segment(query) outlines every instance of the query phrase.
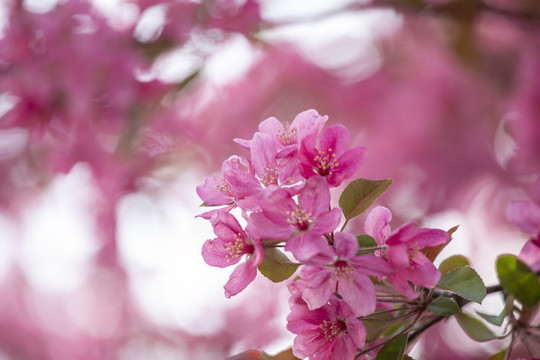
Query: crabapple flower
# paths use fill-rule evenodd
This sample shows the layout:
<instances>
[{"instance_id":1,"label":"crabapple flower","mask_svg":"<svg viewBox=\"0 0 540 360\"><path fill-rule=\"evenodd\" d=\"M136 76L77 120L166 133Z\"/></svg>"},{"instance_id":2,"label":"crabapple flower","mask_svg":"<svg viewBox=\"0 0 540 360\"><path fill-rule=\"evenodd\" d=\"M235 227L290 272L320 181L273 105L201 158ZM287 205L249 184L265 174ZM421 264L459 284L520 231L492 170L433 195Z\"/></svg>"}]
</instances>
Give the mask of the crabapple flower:
<instances>
[{"instance_id":1,"label":"crabapple flower","mask_svg":"<svg viewBox=\"0 0 540 360\"><path fill-rule=\"evenodd\" d=\"M209 265L223 268L239 263L243 256L247 255L246 261L238 265L234 270L224 288L226 297L230 298L246 288L256 277L257 267L263 260L263 250L260 240L249 237L233 215L224 211L216 211L212 216L211 221L217 238L208 240L203 244L202 254L204 261Z\"/></svg>"},{"instance_id":2,"label":"crabapple flower","mask_svg":"<svg viewBox=\"0 0 540 360\"><path fill-rule=\"evenodd\" d=\"M354 175L360 166L364 161L367 151L365 147L358 147L347 150L350 142L350 136L348 131L343 125L334 125L325 129L321 135L317 147L317 138L315 134L311 134L305 137L302 142L299 151L300 171L305 178L317 175L325 177L330 185L335 186L339 186L342 181Z\"/></svg>"},{"instance_id":3,"label":"crabapple flower","mask_svg":"<svg viewBox=\"0 0 540 360\"><path fill-rule=\"evenodd\" d=\"M531 237L525 244L519 253L518 258L530 266L533 271L540 271L540 206L531 201L513 201L508 204L506 211L506 217L514 226Z\"/></svg>"},{"instance_id":4,"label":"crabapple flower","mask_svg":"<svg viewBox=\"0 0 540 360\"><path fill-rule=\"evenodd\" d=\"M317 254L326 243L321 235L330 233L338 226L341 219L341 211L336 208L330 210L330 193L328 185L324 179L318 176L308 179L298 194L298 203L292 198L291 193L288 189L273 187L266 189L261 200L261 211L252 213L249 219L247 228L261 239L288 239L284 250L291 251L298 260L302 261Z\"/></svg>"},{"instance_id":5,"label":"crabapple flower","mask_svg":"<svg viewBox=\"0 0 540 360\"><path fill-rule=\"evenodd\" d=\"M514 226L523 232L534 237L539 238L540 236L540 206L531 201L513 201L508 204L506 211L506 217Z\"/></svg>"},{"instance_id":6,"label":"crabapple flower","mask_svg":"<svg viewBox=\"0 0 540 360\"><path fill-rule=\"evenodd\" d=\"M291 185L303 179L299 173L297 160L295 156L287 156L278 160L277 155L277 145L269 134L259 132L255 134L251 144L251 160L256 174L263 185L267 186L272 185L287 184Z\"/></svg>"},{"instance_id":7,"label":"crabapple flower","mask_svg":"<svg viewBox=\"0 0 540 360\"><path fill-rule=\"evenodd\" d=\"M259 133L269 134L272 140L276 143L280 152L286 147L285 153L289 153L291 150L295 150L306 136L313 134L318 137L328 119L328 116L320 116L316 110L311 109L300 113L296 116L291 124L283 125L279 120L274 117L270 117L259 124ZM234 141L247 149L251 148L253 140L234 139Z\"/></svg>"},{"instance_id":8,"label":"crabapple flower","mask_svg":"<svg viewBox=\"0 0 540 360\"><path fill-rule=\"evenodd\" d=\"M386 259L392 268L388 278L395 289L408 298L414 298L419 295L409 285L409 281L416 285L432 288L436 285L440 278L440 273L433 264L420 250L426 247L432 247L447 242L449 238L447 232L439 229L413 228L414 223L408 224L389 234L389 223L392 217L390 210L380 206L373 209L368 216L365 223L365 232L376 240L378 245L388 245L387 250L381 252L382 257Z\"/></svg>"},{"instance_id":9,"label":"crabapple flower","mask_svg":"<svg viewBox=\"0 0 540 360\"><path fill-rule=\"evenodd\" d=\"M263 190L262 184L255 178L250 162L245 158L240 156L232 156L222 163L222 178L210 176L205 178L204 183L196 188L197 193L206 205L214 206L235 204L244 209L251 209L257 201L253 199Z\"/></svg>"},{"instance_id":10,"label":"crabapple flower","mask_svg":"<svg viewBox=\"0 0 540 360\"><path fill-rule=\"evenodd\" d=\"M294 289L289 303L291 311L287 318L287 329L296 335L293 346L293 353L296 357L323 360L331 360L335 359L346 360L352 360L356 355L357 349L362 348L365 344L367 334L364 325L358 320L350 307L345 302L333 297L321 308L311 311L299 295L298 289Z\"/></svg>"},{"instance_id":11,"label":"crabapple flower","mask_svg":"<svg viewBox=\"0 0 540 360\"><path fill-rule=\"evenodd\" d=\"M312 260L312 264L318 262L318 266L310 265L303 267L300 276L306 280L306 287L302 296L312 311L325 305L336 291L350 307L356 315L363 316L373 312L376 306L376 299L374 285L367 275L380 276L386 275L391 270L385 260L372 254L357 256L358 244L356 237L352 233L341 232L334 234L335 256L326 261L320 257Z\"/></svg>"}]
</instances>

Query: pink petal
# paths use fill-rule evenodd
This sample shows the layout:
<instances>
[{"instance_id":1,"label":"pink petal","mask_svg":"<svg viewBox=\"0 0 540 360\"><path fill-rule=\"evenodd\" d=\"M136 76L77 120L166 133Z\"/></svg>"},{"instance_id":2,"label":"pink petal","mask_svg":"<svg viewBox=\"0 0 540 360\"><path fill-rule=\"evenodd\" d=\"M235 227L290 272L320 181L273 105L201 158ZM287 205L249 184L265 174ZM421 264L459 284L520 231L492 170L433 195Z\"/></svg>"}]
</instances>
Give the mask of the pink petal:
<instances>
[{"instance_id":1,"label":"pink petal","mask_svg":"<svg viewBox=\"0 0 540 360\"><path fill-rule=\"evenodd\" d=\"M388 261L380 257L373 254L365 254L367 255L356 256L352 258L348 261L350 265L362 274L378 277L386 276L393 270Z\"/></svg>"},{"instance_id":2,"label":"pink petal","mask_svg":"<svg viewBox=\"0 0 540 360\"><path fill-rule=\"evenodd\" d=\"M261 207L265 216L273 222L282 226L291 226L287 221L290 215L287 213L290 212L297 211L297 205L288 192L284 189L273 186L265 190L261 204Z\"/></svg>"},{"instance_id":3,"label":"pink petal","mask_svg":"<svg viewBox=\"0 0 540 360\"><path fill-rule=\"evenodd\" d=\"M328 254L328 245L323 236L307 233L302 233L287 240L285 247L285 251L290 251L298 261L309 263L313 259L321 255L327 258Z\"/></svg>"},{"instance_id":4,"label":"pink petal","mask_svg":"<svg viewBox=\"0 0 540 360\"><path fill-rule=\"evenodd\" d=\"M361 321L358 320L354 317L349 317L347 322L347 326L350 338L352 342L356 348L362 348L365 344L367 333L365 328Z\"/></svg>"},{"instance_id":5,"label":"pink petal","mask_svg":"<svg viewBox=\"0 0 540 360\"><path fill-rule=\"evenodd\" d=\"M255 279L257 272L257 266L251 261L245 261L237 266L232 272L228 281L224 286L226 298L229 298L237 294L243 290Z\"/></svg>"},{"instance_id":6,"label":"pink petal","mask_svg":"<svg viewBox=\"0 0 540 360\"><path fill-rule=\"evenodd\" d=\"M540 248L539 244L532 240L528 240L525 244L519 253L518 258L529 266L532 270L536 272L540 270Z\"/></svg>"},{"instance_id":7,"label":"pink petal","mask_svg":"<svg viewBox=\"0 0 540 360\"><path fill-rule=\"evenodd\" d=\"M408 251L408 246L405 244L390 246L386 252L389 263L398 271L405 268L409 267L410 263Z\"/></svg>"},{"instance_id":8,"label":"pink petal","mask_svg":"<svg viewBox=\"0 0 540 360\"><path fill-rule=\"evenodd\" d=\"M241 257L231 258L227 258L229 251L225 249L228 247L228 243L216 238L217 239L208 240L203 244L202 251L202 256L204 260L208 265L223 268L238 263L241 259Z\"/></svg>"},{"instance_id":9,"label":"pink petal","mask_svg":"<svg viewBox=\"0 0 540 360\"><path fill-rule=\"evenodd\" d=\"M419 228L415 229L416 235L408 242L413 242L421 249L425 247L429 247L439 245L445 243L449 241L449 237L447 232L443 230L437 229Z\"/></svg>"},{"instance_id":10,"label":"pink petal","mask_svg":"<svg viewBox=\"0 0 540 360\"><path fill-rule=\"evenodd\" d=\"M416 285L432 288L437 284L440 279L441 275L440 273L434 265L425 255L421 253L417 253L414 257L411 263L412 266L407 269L403 270L404 278L405 277Z\"/></svg>"},{"instance_id":11,"label":"pink petal","mask_svg":"<svg viewBox=\"0 0 540 360\"><path fill-rule=\"evenodd\" d=\"M310 213L314 217L328 210L330 206L330 192L328 184L324 178L320 176L312 176L306 182L304 188L300 191L299 198L299 204L300 208Z\"/></svg>"},{"instance_id":12,"label":"pink petal","mask_svg":"<svg viewBox=\"0 0 540 360\"><path fill-rule=\"evenodd\" d=\"M320 116L317 111L313 109L309 109L298 114L294 119L290 127L292 129L297 129L297 143L301 143L304 138L309 135L319 136L324 126L328 119L328 116Z\"/></svg>"},{"instance_id":13,"label":"pink petal","mask_svg":"<svg viewBox=\"0 0 540 360\"><path fill-rule=\"evenodd\" d=\"M249 216L248 223L246 227L246 231L258 238L263 239L274 239L278 240L283 239L288 239L291 235L293 231L293 228L287 224L284 227L283 224L277 224L268 219L263 213L259 212L255 212Z\"/></svg>"},{"instance_id":14,"label":"pink petal","mask_svg":"<svg viewBox=\"0 0 540 360\"><path fill-rule=\"evenodd\" d=\"M394 274L389 275L388 279L390 282L399 293L403 295L409 299L414 299L418 297L419 293L414 291L414 290L409 284L405 278L401 277L398 273L394 273Z\"/></svg>"},{"instance_id":15,"label":"pink petal","mask_svg":"<svg viewBox=\"0 0 540 360\"><path fill-rule=\"evenodd\" d=\"M324 151L328 153L329 149L333 149L331 152L337 156L342 154L346 152L348 148L350 139L349 132L344 126L340 125L333 125L326 128L322 133L320 139L319 145L319 149Z\"/></svg>"},{"instance_id":16,"label":"pink petal","mask_svg":"<svg viewBox=\"0 0 540 360\"><path fill-rule=\"evenodd\" d=\"M336 229L341 221L342 213L340 209L335 208L323 213L318 216L315 220L313 224L310 229L310 233L321 235L330 233Z\"/></svg>"},{"instance_id":17,"label":"pink petal","mask_svg":"<svg viewBox=\"0 0 540 360\"><path fill-rule=\"evenodd\" d=\"M506 217L514 226L526 234L534 236L540 231L540 207L532 201L513 201L508 204L506 211Z\"/></svg>"},{"instance_id":18,"label":"pink petal","mask_svg":"<svg viewBox=\"0 0 540 360\"><path fill-rule=\"evenodd\" d=\"M302 295L302 297L307 304L310 310L312 310L320 308L326 304L336 289L336 284L335 280L332 276L332 272L329 268L321 267L317 267L316 270L312 271L307 277L305 271L302 276L307 280L307 285Z\"/></svg>"},{"instance_id":19,"label":"pink petal","mask_svg":"<svg viewBox=\"0 0 540 360\"><path fill-rule=\"evenodd\" d=\"M392 214L390 210L386 208L381 206L377 206L371 210L369 214L366 219L364 226L364 230L368 235L372 236L379 245L383 245L391 233L391 229L389 224L392 218Z\"/></svg>"},{"instance_id":20,"label":"pink petal","mask_svg":"<svg viewBox=\"0 0 540 360\"><path fill-rule=\"evenodd\" d=\"M268 174L268 169L272 170L274 168L277 172L277 160L276 162L277 147L271 136L267 134L261 133L255 133L253 140L251 144L251 155L252 165L258 175L263 176L264 174Z\"/></svg>"},{"instance_id":21,"label":"pink petal","mask_svg":"<svg viewBox=\"0 0 540 360\"><path fill-rule=\"evenodd\" d=\"M335 186L339 186L343 181L350 178L355 175L355 174L364 162L367 154L367 149L364 147L357 147L348 151L344 154L336 159L339 165L334 169L329 177L328 181L331 185Z\"/></svg>"},{"instance_id":22,"label":"pink petal","mask_svg":"<svg viewBox=\"0 0 540 360\"><path fill-rule=\"evenodd\" d=\"M338 293L342 296L344 301L352 308L356 315L363 316L370 314L375 310L376 303L376 299L374 286L367 276L364 276L354 272L354 277L347 280L340 280L338 283Z\"/></svg>"},{"instance_id":23,"label":"pink petal","mask_svg":"<svg viewBox=\"0 0 540 360\"><path fill-rule=\"evenodd\" d=\"M196 191L198 195L205 204L210 206L223 205L230 204L233 200L232 193L227 189L228 185L223 179L216 177L206 177L203 184L196 187ZM223 191L219 190L223 188Z\"/></svg>"},{"instance_id":24,"label":"pink petal","mask_svg":"<svg viewBox=\"0 0 540 360\"><path fill-rule=\"evenodd\" d=\"M336 251L337 256L341 259L350 259L356 256L358 249L358 242L355 235L347 232L338 232L334 234L334 243Z\"/></svg>"}]
</instances>

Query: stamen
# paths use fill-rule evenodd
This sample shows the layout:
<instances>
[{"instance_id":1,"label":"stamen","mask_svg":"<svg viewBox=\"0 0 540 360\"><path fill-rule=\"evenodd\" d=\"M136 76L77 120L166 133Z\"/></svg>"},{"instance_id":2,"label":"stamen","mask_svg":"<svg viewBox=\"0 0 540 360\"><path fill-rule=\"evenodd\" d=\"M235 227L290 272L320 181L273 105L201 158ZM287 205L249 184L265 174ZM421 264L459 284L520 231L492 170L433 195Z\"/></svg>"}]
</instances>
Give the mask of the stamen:
<instances>
[{"instance_id":1,"label":"stamen","mask_svg":"<svg viewBox=\"0 0 540 360\"><path fill-rule=\"evenodd\" d=\"M336 322L324 320L323 321L319 326L322 331L322 335L324 336L325 340L330 341L341 333L345 331L346 331L346 326L344 322L342 321L336 321Z\"/></svg>"},{"instance_id":2,"label":"stamen","mask_svg":"<svg viewBox=\"0 0 540 360\"><path fill-rule=\"evenodd\" d=\"M318 150L318 155L314 156L314 161L316 164L316 169L319 174L323 176L326 176L331 174L333 170L339 166L339 164L336 159L336 154L330 154L333 152L333 148L328 148L327 151Z\"/></svg>"},{"instance_id":3,"label":"stamen","mask_svg":"<svg viewBox=\"0 0 540 360\"><path fill-rule=\"evenodd\" d=\"M283 127L279 127L278 130L277 136L280 141L284 146L292 144L296 142L297 129L295 128L289 128L289 123L288 123Z\"/></svg>"},{"instance_id":4,"label":"stamen","mask_svg":"<svg viewBox=\"0 0 540 360\"><path fill-rule=\"evenodd\" d=\"M297 205L297 211L291 211L287 210L286 213L287 217L287 222L302 231L304 231L308 229L311 221L310 221L312 217L312 213L308 213Z\"/></svg>"}]
</instances>

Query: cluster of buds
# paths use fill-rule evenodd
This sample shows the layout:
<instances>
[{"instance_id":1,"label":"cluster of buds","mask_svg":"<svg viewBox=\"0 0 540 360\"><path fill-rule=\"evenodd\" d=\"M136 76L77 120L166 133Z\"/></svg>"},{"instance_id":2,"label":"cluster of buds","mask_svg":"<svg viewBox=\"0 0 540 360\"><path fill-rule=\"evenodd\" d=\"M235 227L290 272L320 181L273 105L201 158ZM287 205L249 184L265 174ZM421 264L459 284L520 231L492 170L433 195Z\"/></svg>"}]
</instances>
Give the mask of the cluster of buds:
<instances>
[{"instance_id":1,"label":"cluster of buds","mask_svg":"<svg viewBox=\"0 0 540 360\"><path fill-rule=\"evenodd\" d=\"M331 187L337 187L355 175L367 155L364 147L349 148L350 137L347 129L339 124L325 127L328 117L319 115L316 110L307 110L297 115L291 124L284 126L274 117L262 122L251 140L234 140L250 152L250 159L240 156L232 156L223 163L221 177L209 177L196 189L205 206L220 206L198 216L211 221L216 237L203 244L202 256L210 266L225 267L238 264L225 285L225 296L230 297L242 291L255 277L258 270L275 282L298 276L288 284L291 295L287 329L297 335L293 348L296 357L315 359L353 359L366 343L366 330L361 320L379 308L376 285L383 282L395 292L411 300L419 296L418 288L433 288L440 279L440 273L421 249L446 243L449 239L447 231L436 229L416 228L412 222L392 232L389 225L392 217L391 211L381 205L372 209L364 224L365 234L358 236L344 230L350 218L359 214L358 208L350 212L347 208L359 201L347 186L340 198L340 209L331 207ZM237 207L245 226L230 212ZM365 247L359 239L372 240L372 245ZM370 200L362 199L364 208L367 200L371 204L377 198L372 196ZM277 267L282 268L278 276L272 272Z\"/></svg>"}]
</instances>

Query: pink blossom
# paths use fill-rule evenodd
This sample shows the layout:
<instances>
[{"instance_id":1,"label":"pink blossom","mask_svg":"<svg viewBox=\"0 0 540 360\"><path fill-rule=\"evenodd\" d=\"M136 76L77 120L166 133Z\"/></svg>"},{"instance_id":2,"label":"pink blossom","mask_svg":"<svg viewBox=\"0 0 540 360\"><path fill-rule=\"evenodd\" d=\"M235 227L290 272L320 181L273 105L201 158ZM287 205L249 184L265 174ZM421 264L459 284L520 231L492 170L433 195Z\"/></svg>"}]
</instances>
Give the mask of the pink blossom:
<instances>
[{"instance_id":1,"label":"pink blossom","mask_svg":"<svg viewBox=\"0 0 540 360\"><path fill-rule=\"evenodd\" d=\"M302 296L311 310L324 306L336 291L352 309L356 315L367 315L375 310L376 300L374 285L367 275L380 276L385 275L390 269L386 261L372 254L356 256L358 249L358 242L353 234L342 232L334 234L335 254L332 258L312 260L312 264L316 262L318 266L308 265L302 269L300 276L306 280L307 284Z\"/></svg>"},{"instance_id":2,"label":"pink blossom","mask_svg":"<svg viewBox=\"0 0 540 360\"><path fill-rule=\"evenodd\" d=\"M529 235L538 237L540 234L540 206L531 201L513 201L508 204L506 211L506 217L516 228Z\"/></svg>"},{"instance_id":3,"label":"pink blossom","mask_svg":"<svg viewBox=\"0 0 540 360\"><path fill-rule=\"evenodd\" d=\"M529 265L533 271L540 271L540 207L535 203L531 201L513 201L508 204L506 212L507 219L518 229L531 236L531 237L525 244L518 255L519 259Z\"/></svg>"},{"instance_id":4,"label":"pink blossom","mask_svg":"<svg viewBox=\"0 0 540 360\"><path fill-rule=\"evenodd\" d=\"M237 266L230 276L229 280L225 285L225 296L228 298L235 295L244 289L255 279L257 271L257 266L263 261L263 250L260 240L251 238L244 231L234 216L224 211L218 211L213 214L211 220L217 238L206 241L201 252L205 262L209 265L223 268L239 263L243 256L247 255L246 261Z\"/></svg>"},{"instance_id":5,"label":"pink blossom","mask_svg":"<svg viewBox=\"0 0 540 360\"><path fill-rule=\"evenodd\" d=\"M261 238L266 239L276 239L287 240L285 249L292 252L297 259L301 260L317 254L325 243L321 235L331 233L339 224L341 217L341 211L335 208L330 210L330 192L326 181L319 176L308 179L298 195L298 203L293 199L289 190L276 187L267 188L261 200L261 207L262 211L251 214L247 228Z\"/></svg>"},{"instance_id":6,"label":"pink blossom","mask_svg":"<svg viewBox=\"0 0 540 360\"><path fill-rule=\"evenodd\" d=\"M313 109L309 109L300 113L296 116L291 124L286 123L285 127L276 117L271 117L260 123L258 129L260 133L264 133L270 135L280 149L291 147L297 148L303 139L310 134L314 134L315 136L319 136L329 116L320 116L317 111ZM236 142L248 149L249 149L253 140L249 140L235 139Z\"/></svg>"},{"instance_id":7,"label":"pink blossom","mask_svg":"<svg viewBox=\"0 0 540 360\"><path fill-rule=\"evenodd\" d=\"M366 218L365 227L366 233L374 238L379 245L387 245L388 249L380 253L392 268L388 278L394 287L402 294L409 298L414 298L419 295L409 285L409 281L416 285L431 288L435 286L440 278L440 273L433 264L419 249L438 245L447 242L449 238L447 232L439 229L413 228L414 223L407 224L390 234L388 224L392 217L390 210L383 207L375 207Z\"/></svg>"},{"instance_id":8,"label":"pink blossom","mask_svg":"<svg viewBox=\"0 0 540 360\"><path fill-rule=\"evenodd\" d=\"M358 350L364 346L366 338L366 330L362 323L358 320L350 307L344 302L332 297L327 304L315 310L311 311L299 295L303 284L295 284L292 290L293 294L289 302L291 312L287 318L287 329L297 335L294 341L293 352L296 357L323 360L331 360L335 359L346 360L353 360Z\"/></svg>"},{"instance_id":9,"label":"pink blossom","mask_svg":"<svg viewBox=\"0 0 540 360\"><path fill-rule=\"evenodd\" d=\"M327 178L329 184L335 186L339 186L342 181L354 175L360 166L364 161L366 154L366 148L362 147L358 147L348 150L349 142L349 132L344 126L338 125L334 125L325 129L321 135L317 146L317 139L315 134L311 134L305 137L300 145L299 157L302 175L307 178L317 174Z\"/></svg>"},{"instance_id":10,"label":"pink blossom","mask_svg":"<svg viewBox=\"0 0 540 360\"><path fill-rule=\"evenodd\" d=\"M204 183L196 188L197 193L206 205L216 206L236 203L242 208L249 209L253 206L253 202L250 197L258 195L263 189L261 184L254 176L253 171L249 162L246 158L238 156L232 156L222 164L222 178L212 176L205 178Z\"/></svg>"}]
</instances>

